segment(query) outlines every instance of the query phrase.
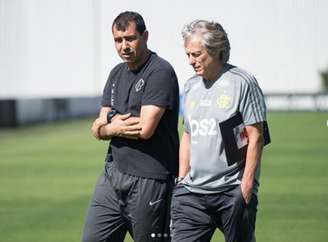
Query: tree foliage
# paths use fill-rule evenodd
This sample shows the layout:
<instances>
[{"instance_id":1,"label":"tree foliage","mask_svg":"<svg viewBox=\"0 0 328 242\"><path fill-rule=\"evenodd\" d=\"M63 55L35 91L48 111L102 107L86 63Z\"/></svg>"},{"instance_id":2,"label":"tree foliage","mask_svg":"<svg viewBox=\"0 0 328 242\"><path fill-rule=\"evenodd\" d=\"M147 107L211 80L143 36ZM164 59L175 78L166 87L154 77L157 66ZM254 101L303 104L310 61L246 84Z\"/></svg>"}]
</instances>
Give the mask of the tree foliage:
<instances>
[{"instance_id":1,"label":"tree foliage","mask_svg":"<svg viewBox=\"0 0 328 242\"><path fill-rule=\"evenodd\" d=\"M328 90L328 67L327 69L320 72L320 74L322 81L322 86L323 90L327 92Z\"/></svg>"}]
</instances>

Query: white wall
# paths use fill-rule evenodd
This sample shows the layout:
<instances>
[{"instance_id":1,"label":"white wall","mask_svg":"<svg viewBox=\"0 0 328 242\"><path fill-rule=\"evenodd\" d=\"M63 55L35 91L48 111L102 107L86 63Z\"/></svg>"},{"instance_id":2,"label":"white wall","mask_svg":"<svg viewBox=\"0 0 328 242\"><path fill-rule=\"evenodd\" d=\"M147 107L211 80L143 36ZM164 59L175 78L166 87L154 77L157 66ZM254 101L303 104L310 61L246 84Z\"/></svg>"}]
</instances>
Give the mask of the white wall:
<instances>
[{"instance_id":1,"label":"white wall","mask_svg":"<svg viewBox=\"0 0 328 242\"><path fill-rule=\"evenodd\" d=\"M95 47L94 16L93 1L87 0L0 0L0 29L1 33L0 56L0 98L24 98L35 97L92 95L98 91L95 85Z\"/></svg>"},{"instance_id":2,"label":"white wall","mask_svg":"<svg viewBox=\"0 0 328 242\"><path fill-rule=\"evenodd\" d=\"M122 1L119 5L110 1L102 0L102 9L103 37L102 48L107 50L108 56L104 56L101 62L103 66L113 66L119 59L111 57L115 52L108 27L119 12L126 10L135 10L141 13L144 17L150 33L149 46L172 63L177 71L181 84L194 73L188 65L184 52L180 32L184 24L195 19L204 19L217 21L221 23L228 33L232 47L230 62L252 72L257 78L265 92L310 92L319 90L321 81L318 71L328 67L328 30L327 26L328 20L328 1L322 0L249 0L245 1L207 0L203 1L195 0L139 1Z\"/></svg>"},{"instance_id":3,"label":"white wall","mask_svg":"<svg viewBox=\"0 0 328 242\"><path fill-rule=\"evenodd\" d=\"M224 1L220 0L170 0L162 1L140 0L113 1L107 0L0 0L0 98L83 96L100 95L110 69L120 61L114 48L110 28L113 20L121 11L132 10L140 12L144 17L150 33L149 47L171 62L176 69L181 85L194 73L187 63L180 34L183 24L197 18L219 21L228 32L232 48L230 62L246 69L255 74L265 92L289 92L318 91L320 87L319 70L328 67L328 29L326 25L328 21L328 1L322 0L247 0Z\"/></svg>"}]
</instances>

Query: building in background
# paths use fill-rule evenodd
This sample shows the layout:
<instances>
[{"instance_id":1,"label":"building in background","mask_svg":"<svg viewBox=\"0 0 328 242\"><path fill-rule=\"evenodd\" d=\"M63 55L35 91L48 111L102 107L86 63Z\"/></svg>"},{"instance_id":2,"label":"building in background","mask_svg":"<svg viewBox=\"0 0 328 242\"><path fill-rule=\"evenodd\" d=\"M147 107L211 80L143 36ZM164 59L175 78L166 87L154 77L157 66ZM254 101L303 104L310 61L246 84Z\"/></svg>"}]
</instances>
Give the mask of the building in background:
<instances>
[{"instance_id":1,"label":"building in background","mask_svg":"<svg viewBox=\"0 0 328 242\"><path fill-rule=\"evenodd\" d=\"M106 0L0 0L0 126L15 125L38 121L52 120L90 115L94 115L98 112L100 96L110 69L120 61L115 52L111 34L111 23L118 13L127 10L139 11L144 17L150 31L149 46L171 62L178 74L181 90L185 81L193 74L193 70L188 66L180 33L183 24L196 18L213 20L221 22L228 32L232 47L231 62L254 73L265 93L272 94L268 100L269 108L276 109L328 109L327 97L321 94L309 95L320 91L320 71L328 66L328 31L326 27L327 19L328 2L324 0L289 0L265 1L261 0L239 1L205 1L200 8L197 0L182 0L154 1L148 0L115 2ZM284 96L276 95L283 92Z\"/></svg>"}]
</instances>

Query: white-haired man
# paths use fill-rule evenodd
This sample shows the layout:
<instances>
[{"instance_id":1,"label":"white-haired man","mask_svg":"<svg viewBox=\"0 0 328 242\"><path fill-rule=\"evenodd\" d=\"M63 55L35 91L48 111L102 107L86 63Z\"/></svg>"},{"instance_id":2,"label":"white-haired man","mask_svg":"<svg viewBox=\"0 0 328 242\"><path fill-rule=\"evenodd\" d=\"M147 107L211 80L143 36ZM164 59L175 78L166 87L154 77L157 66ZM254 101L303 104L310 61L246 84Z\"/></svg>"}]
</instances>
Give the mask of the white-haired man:
<instances>
[{"instance_id":1,"label":"white-haired man","mask_svg":"<svg viewBox=\"0 0 328 242\"><path fill-rule=\"evenodd\" d=\"M189 63L194 69L196 74L185 83L184 124L184 131L180 142L179 181L173 193L171 209L172 227L172 242L209 242L216 228L219 228L223 233L227 242L246 242L256 240L254 235L257 205L257 190L259 183L259 166L263 145L263 127L266 121L266 108L262 92L254 76L243 70L228 63L230 52L230 44L226 32L219 23L202 20L196 20L185 26L182 32L185 49ZM228 120L233 120L239 116L242 121L240 125L239 142L240 147L244 147L245 152L240 159L232 160L228 153L229 148L223 134L230 130L222 130L221 124Z\"/></svg>"}]
</instances>

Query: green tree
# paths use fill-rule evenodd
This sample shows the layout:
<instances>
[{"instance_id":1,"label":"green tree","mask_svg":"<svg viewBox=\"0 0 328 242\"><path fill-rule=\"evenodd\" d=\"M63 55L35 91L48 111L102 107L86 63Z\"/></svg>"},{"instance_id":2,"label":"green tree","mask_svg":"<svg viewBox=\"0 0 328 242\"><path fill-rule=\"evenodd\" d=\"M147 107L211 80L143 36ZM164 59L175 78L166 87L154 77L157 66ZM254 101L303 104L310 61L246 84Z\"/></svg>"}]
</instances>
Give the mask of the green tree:
<instances>
[{"instance_id":1,"label":"green tree","mask_svg":"<svg viewBox=\"0 0 328 242\"><path fill-rule=\"evenodd\" d=\"M324 91L328 91L328 68L322 71L320 71L320 75L322 80L322 87Z\"/></svg>"}]
</instances>

